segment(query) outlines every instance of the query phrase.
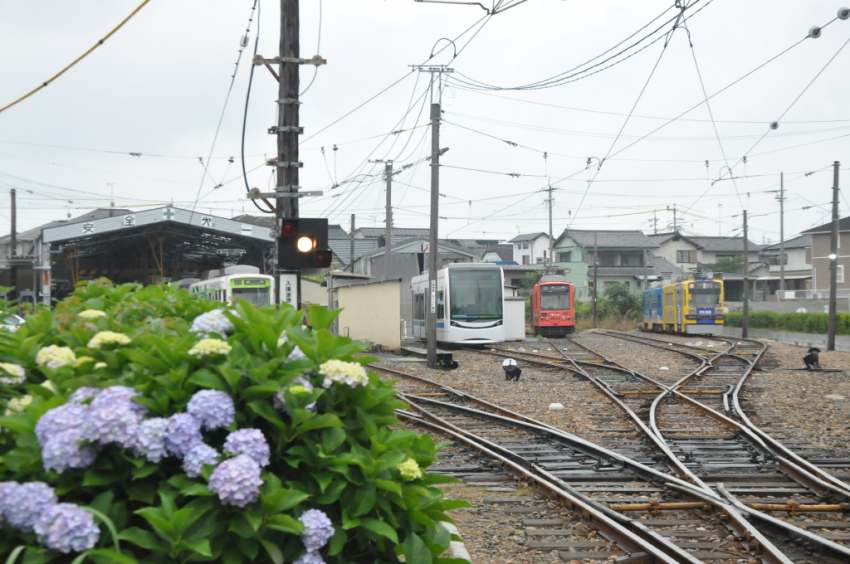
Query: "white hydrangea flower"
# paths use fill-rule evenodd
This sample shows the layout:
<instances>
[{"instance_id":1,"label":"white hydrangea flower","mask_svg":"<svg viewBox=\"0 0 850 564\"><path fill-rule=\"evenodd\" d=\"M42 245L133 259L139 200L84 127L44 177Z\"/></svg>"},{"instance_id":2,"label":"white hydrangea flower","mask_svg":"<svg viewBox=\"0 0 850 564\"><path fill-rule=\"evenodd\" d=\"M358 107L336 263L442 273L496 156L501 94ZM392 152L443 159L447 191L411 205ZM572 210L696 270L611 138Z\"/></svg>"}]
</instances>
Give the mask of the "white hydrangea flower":
<instances>
[{"instance_id":1,"label":"white hydrangea flower","mask_svg":"<svg viewBox=\"0 0 850 564\"><path fill-rule=\"evenodd\" d=\"M0 383L8 385L16 385L22 383L26 380L26 374L25 370L22 366L10 363L0 363L0 368L8 374L8 376L0 376Z\"/></svg>"},{"instance_id":2,"label":"white hydrangea flower","mask_svg":"<svg viewBox=\"0 0 850 564\"><path fill-rule=\"evenodd\" d=\"M327 389L335 382L341 382L346 384L353 388L359 385L364 386L368 383L368 377L365 369L360 364L335 360L329 360L320 366L319 374L325 377L322 386Z\"/></svg>"},{"instance_id":3,"label":"white hydrangea flower","mask_svg":"<svg viewBox=\"0 0 850 564\"><path fill-rule=\"evenodd\" d=\"M106 362L98 362L94 365L93 369L96 370L98 370L102 368L106 368L108 366Z\"/></svg>"},{"instance_id":4,"label":"white hydrangea flower","mask_svg":"<svg viewBox=\"0 0 850 564\"><path fill-rule=\"evenodd\" d=\"M97 310L93 310L89 309L81 312L78 314L81 318L89 320L105 317L108 315L105 312Z\"/></svg>"},{"instance_id":5,"label":"white hydrangea flower","mask_svg":"<svg viewBox=\"0 0 850 564\"><path fill-rule=\"evenodd\" d=\"M88 348L99 349L104 345L111 344L125 345L130 343L131 339L127 336L123 334L110 331L102 331L94 335L87 344Z\"/></svg>"},{"instance_id":6,"label":"white hydrangea flower","mask_svg":"<svg viewBox=\"0 0 850 564\"><path fill-rule=\"evenodd\" d=\"M422 472L417 462L414 459L410 458L396 466L404 480L408 481L420 478L422 477Z\"/></svg>"},{"instance_id":7,"label":"white hydrangea flower","mask_svg":"<svg viewBox=\"0 0 850 564\"><path fill-rule=\"evenodd\" d=\"M76 356L71 348L54 345L50 345L39 350L36 356L36 363L40 366L45 366L53 370L55 370L63 366L72 365L76 360Z\"/></svg>"},{"instance_id":8,"label":"white hydrangea flower","mask_svg":"<svg viewBox=\"0 0 850 564\"><path fill-rule=\"evenodd\" d=\"M200 341L187 352L191 355L200 357L203 356L209 356L217 354L227 355L231 352L232 348L227 342L219 339L211 339L207 338Z\"/></svg>"},{"instance_id":9,"label":"white hydrangea flower","mask_svg":"<svg viewBox=\"0 0 850 564\"><path fill-rule=\"evenodd\" d=\"M30 395L26 395L19 398L13 398L9 400L5 414L7 416L12 416L17 415L25 411L27 407L32 403L33 397Z\"/></svg>"}]
</instances>

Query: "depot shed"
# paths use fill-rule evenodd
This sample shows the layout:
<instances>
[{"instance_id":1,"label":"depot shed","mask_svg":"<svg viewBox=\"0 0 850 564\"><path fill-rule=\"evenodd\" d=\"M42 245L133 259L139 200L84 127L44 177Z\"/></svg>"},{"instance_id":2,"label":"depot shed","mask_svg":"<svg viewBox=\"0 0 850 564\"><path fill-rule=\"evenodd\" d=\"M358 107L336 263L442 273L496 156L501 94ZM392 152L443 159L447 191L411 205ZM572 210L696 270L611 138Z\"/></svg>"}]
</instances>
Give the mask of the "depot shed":
<instances>
[{"instance_id":1,"label":"depot shed","mask_svg":"<svg viewBox=\"0 0 850 564\"><path fill-rule=\"evenodd\" d=\"M401 342L401 279L388 280L337 286L327 291L333 292L334 308L343 309L335 324L338 334L361 340L388 350L400 350Z\"/></svg>"}]
</instances>

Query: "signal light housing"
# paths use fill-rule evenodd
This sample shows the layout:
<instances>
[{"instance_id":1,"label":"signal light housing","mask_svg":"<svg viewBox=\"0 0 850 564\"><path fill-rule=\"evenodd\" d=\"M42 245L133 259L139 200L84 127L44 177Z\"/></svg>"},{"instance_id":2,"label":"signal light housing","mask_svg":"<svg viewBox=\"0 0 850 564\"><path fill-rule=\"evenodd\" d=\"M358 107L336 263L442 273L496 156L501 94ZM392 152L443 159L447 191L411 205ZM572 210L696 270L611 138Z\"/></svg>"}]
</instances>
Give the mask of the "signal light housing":
<instances>
[{"instance_id":1,"label":"signal light housing","mask_svg":"<svg viewBox=\"0 0 850 564\"><path fill-rule=\"evenodd\" d=\"M284 219L281 224L281 237L290 237L295 236L298 232L298 220Z\"/></svg>"},{"instance_id":2,"label":"signal light housing","mask_svg":"<svg viewBox=\"0 0 850 564\"><path fill-rule=\"evenodd\" d=\"M332 255L328 245L328 221L324 218L284 218L281 223L278 251L278 267L282 270L302 270L327 268L331 265Z\"/></svg>"}]
</instances>

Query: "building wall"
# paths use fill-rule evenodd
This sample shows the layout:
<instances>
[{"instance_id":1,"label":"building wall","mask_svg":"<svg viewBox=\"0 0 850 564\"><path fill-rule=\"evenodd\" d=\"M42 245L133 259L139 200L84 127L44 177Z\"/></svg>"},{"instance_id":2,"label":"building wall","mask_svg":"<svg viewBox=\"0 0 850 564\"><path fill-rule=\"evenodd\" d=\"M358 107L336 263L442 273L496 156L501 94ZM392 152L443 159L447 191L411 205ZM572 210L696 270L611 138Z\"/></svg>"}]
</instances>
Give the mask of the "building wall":
<instances>
[{"instance_id":1,"label":"building wall","mask_svg":"<svg viewBox=\"0 0 850 564\"><path fill-rule=\"evenodd\" d=\"M809 270L812 268L812 264L806 260L808 253L806 248L785 249L787 257L787 263L785 266L785 271L794 271ZM778 258L780 253L778 249L765 252L763 257L774 257ZM770 264L769 269L772 274L780 272L782 266Z\"/></svg>"},{"instance_id":2,"label":"building wall","mask_svg":"<svg viewBox=\"0 0 850 564\"><path fill-rule=\"evenodd\" d=\"M698 253L698 261L703 264L711 264L716 263L718 259L717 255L721 255L721 258L729 256L742 256L744 252L724 251L717 251L719 252L699 250ZM759 251L749 251L749 261L754 262L759 260Z\"/></svg>"},{"instance_id":3,"label":"building wall","mask_svg":"<svg viewBox=\"0 0 850 564\"><path fill-rule=\"evenodd\" d=\"M400 332L402 284L398 281L387 281L387 282L363 284L340 288L335 291L337 303L343 310L339 317L338 329L340 334L359 340L382 345L385 349L400 350Z\"/></svg>"},{"instance_id":4,"label":"building wall","mask_svg":"<svg viewBox=\"0 0 850 564\"><path fill-rule=\"evenodd\" d=\"M523 256L528 256L529 264L537 264L537 259L540 258L542 263L544 256L548 257L549 238L545 235L539 235L535 240L513 243L513 260L519 264L523 264ZM528 244L529 248L525 249L519 248L524 244Z\"/></svg>"},{"instance_id":5,"label":"building wall","mask_svg":"<svg viewBox=\"0 0 850 564\"><path fill-rule=\"evenodd\" d=\"M675 241L673 238L661 244L659 248L653 250L654 256L659 256L663 258L687 272L691 269L696 269L697 265L696 261L699 253L695 245L683 239ZM691 251L691 262L683 263L677 261L678 251Z\"/></svg>"},{"instance_id":6,"label":"building wall","mask_svg":"<svg viewBox=\"0 0 850 564\"><path fill-rule=\"evenodd\" d=\"M812 250L813 282L812 286L816 291L825 292L829 291L830 281L829 263L830 245L830 237L828 233L812 235L813 245ZM850 289L850 233L839 233L838 265L844 267L844 283L840 282L840 275L836 287L840 290Z\"/></svg>"},{"instance_id":7,"label":"building wall","mask_svg":"<svg viewBox=\"0 0 850 564\"><path fill-rule=\"evenodd\" d=\"M301 297L302 303L306 303L316 305L327 306L328 302L327 287L322 287L320 283L312 280L301 277Z\"/></svg>"}]
</instances>

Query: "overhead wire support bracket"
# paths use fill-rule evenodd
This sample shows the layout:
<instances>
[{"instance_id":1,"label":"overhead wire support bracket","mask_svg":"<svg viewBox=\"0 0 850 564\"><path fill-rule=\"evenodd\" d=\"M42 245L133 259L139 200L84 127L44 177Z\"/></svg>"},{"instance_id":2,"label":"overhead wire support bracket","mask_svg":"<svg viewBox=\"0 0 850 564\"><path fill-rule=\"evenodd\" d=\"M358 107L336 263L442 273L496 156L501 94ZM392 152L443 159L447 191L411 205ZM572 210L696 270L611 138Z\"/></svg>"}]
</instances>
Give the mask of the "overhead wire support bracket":
<instances>
[{"instance_id":1,"label":"overhead wire support bracket","mask_svg":"<svg viewBox=\"0 0 850 564\"><path fill-rule=\"evenodd\" d=\"M271 134L291 133L304 134L304 127L294 126L273 126L268 129L268 133Z\"/></svg>"},{"instance_id":2,"label":"overhead wire support bracket","mask_svg":"<svg viewBox=\"0 0 850 564\"><path fill-rule=\"evenodd\" d=\"M258 54L253 59L253 65L265 65L289 63L300 64L311 64L315 66L326 65L328 60L322 58L319 54L309 59L288 57L275 57L271 59L264 58Z\"/></svg>"},{"instance_id":3,"label":"overhead wire support bracket","mask_svg":"<svg viewBox=\"0 0 850 564\"><path fill-rule=\"evenodd\" d=\"M279 198L296 198L322 196L324 192L322 191L303 191L305 192L288 191L289 188L300 189L300 186L283 186L278 187L279 191L271 192L260 192L258 188L252 188L247 195L247 199L252 200L256 199Z\"/></svg>"},{"instance_id":4,"label":"overhead wire support bracket","mask_svg":"<svg viewBox=\"0 0 850 564\"><path fill-rule=\"evenodd\" d=\"M279 162L275 160L267 160L266 163L267 166L275 166L279 168L303 168L304 163L300 161L296 162Z\"/></svg>"}]
</instances>

